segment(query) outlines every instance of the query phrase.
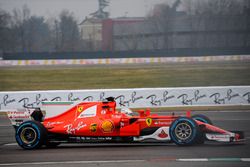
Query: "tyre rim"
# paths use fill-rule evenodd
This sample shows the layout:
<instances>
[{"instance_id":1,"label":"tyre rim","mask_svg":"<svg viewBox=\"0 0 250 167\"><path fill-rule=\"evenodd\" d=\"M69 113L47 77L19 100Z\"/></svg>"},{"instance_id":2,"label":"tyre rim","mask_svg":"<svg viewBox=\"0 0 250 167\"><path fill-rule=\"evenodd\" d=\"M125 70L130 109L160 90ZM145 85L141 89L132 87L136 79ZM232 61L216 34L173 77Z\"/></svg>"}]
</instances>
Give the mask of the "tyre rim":
<instances>
[{"instance_id":1,"label":"tyre rim","mask_svg":"<svg viewBox=\"0 0 250 167\"><path fill-rule=\"evenodd\" d=\"M181 140L186 140L190 137L192 133L192 129L190 125L186 123L181 123L177 125L175 129L175 131L176 137L180 139Z\"/></svg>"},{"instance_id":2,"label":"tyre rim","mask_svg":"<svg viewBox=\"0 0 250 167\"><path fill-rule=\"evenodd\" d=\"M31 127L28 127L24 128L21 132L20 137L21 135L21 141L22 139L23 143L27 144L31 144L32 143L36 140L37 136L37 135L36 131L32 128Z\"/></svg>"}]
</instances>

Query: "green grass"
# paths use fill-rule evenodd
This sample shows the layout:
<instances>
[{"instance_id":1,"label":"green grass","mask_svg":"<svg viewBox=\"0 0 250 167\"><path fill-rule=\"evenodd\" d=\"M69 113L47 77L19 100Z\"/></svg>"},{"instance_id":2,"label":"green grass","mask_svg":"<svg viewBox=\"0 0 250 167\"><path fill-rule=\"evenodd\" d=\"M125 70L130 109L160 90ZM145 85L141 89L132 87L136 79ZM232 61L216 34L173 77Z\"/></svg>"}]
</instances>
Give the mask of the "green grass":
<instances>
[{"instance_id":1,"label":"green grass","mask_svg":"<svg viewBox=\"0 0 250 167\"><path fill-rule=\"evenodd\" d=\"M0 91L32 90L48 90L71 89L92 89L115 88L132 88L155 87L178 87L201 86L220 86L243 85L250 85L250 62L232 62L223 63L212 63L164 64L153 64L149 65L147 64L135 65L91 66L59 67L18 67L0 68Z\"/></svg>"}]
</instances>

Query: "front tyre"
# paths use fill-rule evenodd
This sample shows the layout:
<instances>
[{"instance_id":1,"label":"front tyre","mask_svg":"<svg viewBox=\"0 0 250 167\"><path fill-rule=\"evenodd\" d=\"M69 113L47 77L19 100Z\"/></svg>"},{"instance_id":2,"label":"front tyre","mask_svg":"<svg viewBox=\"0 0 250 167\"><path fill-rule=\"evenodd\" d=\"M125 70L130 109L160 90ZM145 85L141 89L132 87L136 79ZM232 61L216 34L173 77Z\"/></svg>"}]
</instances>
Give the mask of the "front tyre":
<instances>
[{"instance_id":1,"label":"front tyre","mask_svg":"<svg viewBox=\"0 0 250 167\"><path fill-rule=\"evenodd\" d=\"M47 133L45 128L40 122L34 121L27 121L23 123L16 129L16 133L15 137L18 144L20 146L25 149L35 149L40 147L44 144L45 144Z\"/></svg>"},{"instance_id":2,"label":"front tyre","mask_svg":"<svg viewBox=\"0 0 250 167\"><path fill-rule=\"evenodd\" d=\"M201 114L195 114L197 115L193 115L191 118L195 120L197 120L204 123L208 124L213 125L212 121L206 116Z\"/></svg>"},{"instance_id":3,"label":"front tyre","mask_svg":"<svg viewBox=\"0 0 250 167\"><path fill-rule=\"evenodd\" d=\"M172 141L176 144L182 146L191 145L196 144L197 137L199 133L198 125L197 124L193 119L185 117L180 117L173 122L170 127L170 136Z\"/></svg>"},{"instance_id":4,"label":"front tyre","mask_svg":"<svg viewBox=\"0 0 250 167\"><path fill-rule=\"evenodd\" d=\"M201 114L195 114L197 115L193 115L191 118L195 120L197 120L204 123L208 124L213 125L212 121L206 116ZM204 144L205 140L207 140L206 136L202 129L204 128L199 129L201 130L198 137L197 142L197 144Z\"/></svg>"}]
</instances>

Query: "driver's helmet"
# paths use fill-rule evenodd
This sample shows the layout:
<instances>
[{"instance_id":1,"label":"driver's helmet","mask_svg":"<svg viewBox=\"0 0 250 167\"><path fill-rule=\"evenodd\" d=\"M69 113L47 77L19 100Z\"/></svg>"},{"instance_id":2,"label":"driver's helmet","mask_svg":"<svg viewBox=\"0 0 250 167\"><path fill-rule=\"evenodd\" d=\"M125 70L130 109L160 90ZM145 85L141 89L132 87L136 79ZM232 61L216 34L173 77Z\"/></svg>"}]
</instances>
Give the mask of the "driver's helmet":
<instances>
[{"instance_id":1,"label":"driver's helmet","mask_svg":"<svg viewBox=\"0 0 250 167\"><path fill-rule=\"evenodd\" d=\"M121 108L121 113L123 113L127 115L132 116L133 114L133 112L128 108Z\"/></svg>"}]
</instances>

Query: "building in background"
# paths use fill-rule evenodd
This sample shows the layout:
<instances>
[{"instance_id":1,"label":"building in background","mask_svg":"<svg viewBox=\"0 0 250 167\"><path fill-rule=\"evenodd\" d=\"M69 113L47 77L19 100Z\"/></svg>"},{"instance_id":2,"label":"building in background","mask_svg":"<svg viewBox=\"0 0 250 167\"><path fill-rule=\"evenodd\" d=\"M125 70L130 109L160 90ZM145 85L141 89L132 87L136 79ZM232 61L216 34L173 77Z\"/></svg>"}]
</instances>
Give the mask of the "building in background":
<instances>
[{"instance_id":1,"label":"building in background","mask_svg":"<svg viewBox=\"0 0 250 167\"><path fill-rule=\"evenodd\" d=\"M119 18L103 20L102 25L102 51L127 51L150 50L157 50L194 49L216 49L227 48L229 49L246 48L250 46L249 26L246 16L242 15L227 16L225 15L209 17L204 16L202 17L195 15L191 15L181 12L177 12L176 14L168 18L155 17L149 18Z\"/></svg>"},{"instance_id":2,"label":"building in background","mask_svg":"<svg viewBox=\"0 0 250 167\"><path fill-rule=\"evenodd\" d=\"M96 18L85 18L79 25L80 34L82 41L86 44L86 48L90 50L88 51L97 51L101 49L102 39L102 19Z\"/></svg>"},{"instance_id":3,"label":"building in background","mask_svg":"<svg viewBox=\"0 0 250 167\"><path fill-rule=\"evenodd\" d=\"M113 51L130 50L134 50L141 46L139 46L138 36L140 36L140 31L144 29L143 26L145 23L145 18L133 18L123 17L121 18L116 18L103 20L102 25L103 25L102 34L102 50L105 51Z\"/></svg>"},{"instance_id":4,"label":"building in background","mask_svg":"<svg viewBox=\"0 0 250 167\"><path fill-rule=\"evenodd\" d=\"M176 0L171 7L170 5L164 4L155 5L151 14L147 17L124 17L116 18L98 17L86 18L80 25L81 36L82 40L86 42L89 50L96 51L100 50L105 51L130 51L153 50L197 49L209 49L232 48L241 48L248 47L250 42L249 35L249 22L247 21L249 16L249 11L244 13L240 13L232 15L214 14L213 13L207 14L188 13L181 11L177 11L177 8L181 2L180 0Z\"/></svg>"}]
</instances>

